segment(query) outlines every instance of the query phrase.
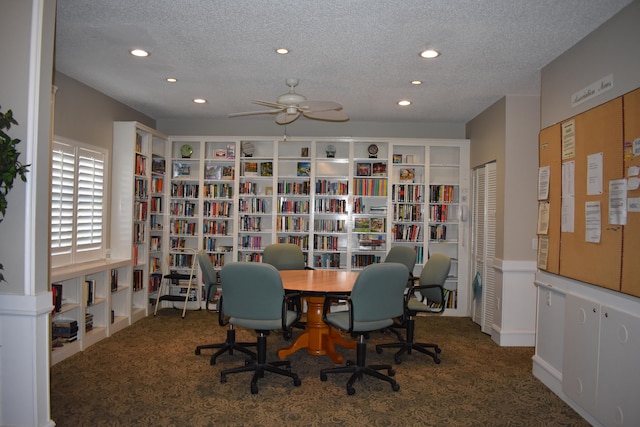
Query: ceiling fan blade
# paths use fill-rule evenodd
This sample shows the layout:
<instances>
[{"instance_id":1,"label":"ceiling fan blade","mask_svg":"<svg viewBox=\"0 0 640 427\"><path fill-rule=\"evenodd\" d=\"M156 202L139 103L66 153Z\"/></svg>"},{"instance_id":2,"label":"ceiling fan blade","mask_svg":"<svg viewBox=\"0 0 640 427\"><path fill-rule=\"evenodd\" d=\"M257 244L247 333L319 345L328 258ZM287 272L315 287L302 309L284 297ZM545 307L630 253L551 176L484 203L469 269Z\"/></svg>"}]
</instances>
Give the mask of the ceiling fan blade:
<instances>
[{"instance_id":1,"label":"ceiling fan blade","mask_svg":"<svg viewBox=\"0 0 640 427\"><path fill-rule=\"evenodd\" d=\"M228 114L228 117L249 116L247 115L270 114L278 113L282 111L282 109L273 109L271 110L254 111L244 112L234 113Z\"/></svg>"},{"instance_id":2,"label":"ceiling fan blade","mask_svg":"<svg viewBox=\"0 0 640 427\"><path fill-rule=\"evenodd\" d=\"M284 125L292 122L296 120L300 115L300 113L298 112L291 114L290 114L285 111L279 113L276 117L276 123L282 125Z\"/></svg>"},{"instance_id":3,"label":"ceiling fan blade","mask_svg":"<svg viewBox=\"0 0 640 427\"><path fill-rule=\"evenodd\" d=\"M298 108L302 109L304 111L314 111L312 112L321 111L338 110L342 109L342 105L338 103L330 101L305 101L298 104Z\"/></svg>"},{"instance_id":4,"label":"ceiling fan blade","mask_svg":"<svg viewBox=\"0 0 640 427\"><path fill-rule=\"evenodd\" d=\"M282 109L288 107L285 105L267 101L259 100L252 100L251 102L255 104L264 106L272 108L278 108Z\"/></svg>"},{"instance_id":5,"label":"ceiling fan blade","mask_svg":"<svg viewBox=\"0 0 640 427\"><path fill-rule=\"evenodd\" d=\"M342 111L330 110L328 111L303 111L304 116L311 119L321 120L328 121L345 121L349 120L349 116Z\"/></svg>"}]
</instances>

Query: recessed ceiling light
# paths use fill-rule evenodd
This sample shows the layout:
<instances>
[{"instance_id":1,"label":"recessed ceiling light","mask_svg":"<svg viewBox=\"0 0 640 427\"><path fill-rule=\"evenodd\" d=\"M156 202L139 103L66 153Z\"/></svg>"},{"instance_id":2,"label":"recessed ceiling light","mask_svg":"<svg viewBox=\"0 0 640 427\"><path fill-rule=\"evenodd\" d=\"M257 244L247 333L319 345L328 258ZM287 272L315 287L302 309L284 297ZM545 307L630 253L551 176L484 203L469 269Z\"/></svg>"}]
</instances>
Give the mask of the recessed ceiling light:
<instances>
[{"instance_id":1,"label":"recessed ceiling light","mask_svg":"<svg viewBox=\"0 0 640 427\"><path fill-rule=\"evenodd\" d=\"M407 100L402 100L398 102L398 105L401 106L407 106L411 105L411 101Z\"/></svg>"},{"instance_id":2,"label":"recessed ceiling light","mask_svg":"<svg viewBox=\"0 0 640 427\"><path fill-rule=\"evenodd\" d=\"M422 81L418 80L412 80L410 83L413 85L421 85L422 83Z\"/></svg>"},{"instance_id":3,"label":"recessed ceiling light","mask_svg":"<svg viewBox=\"0 0 640 427\"><path fill-rule=\"evenodd\" d=\"M177 79L172 77L168 77L170 78L166 78L166 82L173 83L177 82Z\"/></svg>"},{"instance_id":4,"label":"recessed ceiling light","mask_svg":"<svg viewBox=\"0 0 640 427\"><path fill-rule=\"evenodd\" d=\"M134 49L130 51L130 54L137 57L145 57L149 56L149 52L146 51L142 49Z\"/></svg>"},{"instance_id":5,"label":"recessed ceiling light","mask_svg":"<svg viewBox=\"0 0 640 427\"><path fill-rule=\"evenodd\" d=\"M440 56L440 52L437 51L433 49L427 49L420 53L420 55L422 58L429 59L435 58L439 56Z\"/></svg>"},{"instance_id":6,"label":"recessed ceiling light","mask_svg":"<svg viewBox=\"0 0 640 427\"><path fill-rule=\"evenodd\" d=\"M289 52L289 50L285 48L278 48L277 50L276 48L276 53L283 55L288 54Z\"/></svg>"},{"instance_id":7,"label":"recessed ceiling light","mask_svg":"<svg viewBox=\"0 0 640 427\"><path fill-rule=\"evenodd\" d=\"M192 100L194 101L192 102L199 104L203 104L207 103L207 100L205 99L200 98L196 98Z\"/></svg>"}]
</instances>

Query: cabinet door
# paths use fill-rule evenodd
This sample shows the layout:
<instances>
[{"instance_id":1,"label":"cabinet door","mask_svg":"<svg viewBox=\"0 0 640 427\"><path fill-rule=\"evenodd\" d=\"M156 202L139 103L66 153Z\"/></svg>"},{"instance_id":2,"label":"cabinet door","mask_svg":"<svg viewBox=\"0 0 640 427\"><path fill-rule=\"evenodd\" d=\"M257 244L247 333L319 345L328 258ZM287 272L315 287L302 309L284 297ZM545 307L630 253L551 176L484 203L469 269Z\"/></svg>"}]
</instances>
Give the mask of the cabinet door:
<instances>
[{"instance_id":1,"label":"cabinet door","mask_svg":"<svg viewBox=\"0 0 640 427\"><path fill-rule=\"evenodd\" d=\"M572 295L567 295L565 306L564 352L563 365L562 391L591 414L595 408L598 361L600 307L598 303Z\"/></svg>"},{"instance_id":2,"label":"cabinet door","mask_svg":"<svg viewBox=\"0 0 640 427\"><path fill-rule=\"evenodd\" d=\"M602 306L600 329L600 351L598 377L598 387L596 416L604 425L627 426L640 426L640 406L638 402L640 394L640 371L637 366L640 359L640 317Z\"/></svg>"}]
</instances>

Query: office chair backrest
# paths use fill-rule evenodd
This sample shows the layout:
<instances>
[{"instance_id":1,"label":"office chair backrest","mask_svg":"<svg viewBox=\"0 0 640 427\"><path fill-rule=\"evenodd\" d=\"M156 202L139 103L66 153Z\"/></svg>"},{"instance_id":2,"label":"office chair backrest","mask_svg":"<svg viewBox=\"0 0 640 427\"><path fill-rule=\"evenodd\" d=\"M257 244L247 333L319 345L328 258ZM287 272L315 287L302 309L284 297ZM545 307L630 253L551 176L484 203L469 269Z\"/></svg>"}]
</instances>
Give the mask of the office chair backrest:
<instances>
[{"instance_id":1,"label":"office chair backrest","mask_svg":"<svg viewBox=\"0 0 640 427\"><path fill-rule=\"evenodd\" d=\"M291 243L277 243L266 246L263 252L263 262L274 266L278 270L304 270L306 266L304 255L300 247Z\"/></svg>"},{"instance_id":2,"label":"office chair backrest","mask_svg":"<svg viewBox=\"0 0 640 427\"><path fill-rule=\"evenodd\" d=\"M364 322L397 317L403 315L403 299L408 273L408 269L401 263L381 263L368 265L359 273L351 293L351 298L353 305L353 320Z\"/></svg>"},{"instance_id":3,"label":"office chair backrest","mask_svg":"<svg viewBox=\"0 0 640 427\"><path fill-rule=\"evenodd\" d=\"M224 311L226 316L260 320L274 320L282 318L284 291L280 275L277 269L269 264L250 262L234 262L224 266L220 272L224 302Z\"/></svg>"},{"instance_id":4,"label":"office chair backrest","mask_svg":"<svg viewBox=\"0 0 640 427\"><path fill-rule=\"evenodd\" d=\"M216 275L214 266L206 251L200 250L197 254L198 261L201 269L204 283L208 286L216 283Z\"/></svg>"},{"instance_id":5,"label":"office chair backrest","mask_svg":"<svg viewBox=\"0 0 640 427\"><path fill-rule=\"evenodd\" d=\"M415 266L416 260L417 255L415 250L408 246L395 246L390 249L384 260L384 263L400 263L406 266L410 274L412 274Z\"/></svg>"},{"instance_id":6,"label":"office chair backrest","mask_svg":"<svg viewBox=\"0 0 640 427\"><path fill-rule=\"evenodd\" d=\"M428 285L436 285L444 288L445 281L449 274L451 263L451 259L447 255L436 253L431 256L423 268L419 281L421 286ZM421 289L420 294L432 301L440 304L441 295L440 291L436 289Z\"/></svg>"}]
</instances>

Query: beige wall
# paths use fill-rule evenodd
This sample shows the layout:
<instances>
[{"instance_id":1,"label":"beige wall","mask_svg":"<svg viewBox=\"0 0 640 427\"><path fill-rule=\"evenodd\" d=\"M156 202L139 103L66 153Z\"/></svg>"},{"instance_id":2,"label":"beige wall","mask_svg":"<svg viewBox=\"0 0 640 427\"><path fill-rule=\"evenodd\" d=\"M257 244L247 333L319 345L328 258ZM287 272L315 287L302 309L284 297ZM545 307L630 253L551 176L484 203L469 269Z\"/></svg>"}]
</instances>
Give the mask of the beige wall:
<instances>
[{"instance_id":1,"label":"beige wall","mask_svg":"<svg viewBox=\"0 0 640 427\"><path fill-rule=\"evenodd\" d=\"M634 1L611 19L542 69L541 78L541 128L545 128L597 106L640 87L640 1ZM612 89L575 107L570 106L572 95L612 73L614 81Z\"/></svg>"},{"instance_id":2,"label":"beige wall","mask_svg":"<svg viewBox=\"0 0 640 427\"><path fill-rule=\"evenodd\" d=\"M156 124L155 120L101 93L90 87L59 72L54 73L54 83L58 89L55 101L55 110L54 133L59 136L111 150L113 139L113 121L138 121L155 129Z\"/></svg>"},{"instance_id":3,"label":"beige wall","mask_svg":"<svg viewBox=\"0 0 640 427\"><path fill-rule=\"evenodd\" d=\"M536 188L537 176L537 138L539 127L539 98L535 96L522 96L508 95L495 103L468 123L466 137L471 140L470 157L471 167L474 168L492 161L496 162L497 181L496 242L496 258L504 260L535 260L536 252L532 246L532 241L536 235L535 227L537 215Z\"/></svg>"}]
</instances>

